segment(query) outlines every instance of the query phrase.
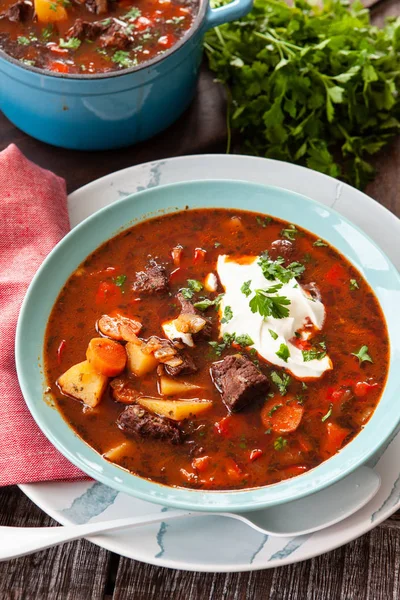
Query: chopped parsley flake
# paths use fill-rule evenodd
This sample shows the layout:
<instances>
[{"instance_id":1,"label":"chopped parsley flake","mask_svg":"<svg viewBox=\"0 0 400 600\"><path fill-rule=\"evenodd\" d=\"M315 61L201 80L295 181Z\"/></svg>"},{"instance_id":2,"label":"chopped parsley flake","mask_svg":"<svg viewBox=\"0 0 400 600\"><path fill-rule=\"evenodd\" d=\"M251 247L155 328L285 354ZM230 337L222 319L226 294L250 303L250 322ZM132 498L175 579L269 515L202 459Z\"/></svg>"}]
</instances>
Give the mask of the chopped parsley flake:
<instances>
[{"instance_id":1,"label":"chopped parsley flake","mask_svg":"<svg viewBox=\"0 0 400 600\"><path fill-rule=\"evenodd\" d=\"M127 13L120 18L125 19L135 19L141 16L141 14L142 14L140 9L136 7L132 7Z\"/></svg>"},{"instance_id":2,"label":"chopped parsley flake","mask_svg":"<svg viewBox=\"0 0 400 600\"><path fill-rule=\"evenodd\" d=\"M24 36L18 36L17 40L18 44L23 45L29 45L30 43L30 39Z\"/></svg>"},{"instance_id":3,"label":"chopped parsley flake","mask_svg":"<svg viewBox=\"0 0 400 600\"><path fill-rule=\"evenodd\" d=\"M42 30L42 37L44 40L48 40L52 36L54 31L52 23Z\"/></svg>"},{"instance_id":4,"label":"chopped parsley flake","mask_svg":"<svg viewBox=\"0 0 400 600\"><path fill-rule=\"evenodd\" d=\"M288 228L283 229L281 232L281 236L286 238L292 241L295 240L296 236L299 232L295 226L296 225L291 224Z\"/></svg>"},{"instance_id":5,"label":"chopped parsley flake","mask_svg":"<svg viewBox=\"0 0 400 600\"><path fill-rule=\"evenodd\" d=\"M290 357L290 353L289 349L287 345L282 343L279 349L275 354L285 362L287 362L289 357Z\"/></svg>"},{"instance_id":6,"label":"chopped parsley flake","mask_svg":"<svg viewBox=\"0 0 400 600\"><path fill-rule=\"evenodd\" d=\"M272 338L275 340L278 338L278 334L272 330L270 329L268 329L269 332Z\"/></svg>"},{"instance_id":7,"label":"chopped parsley flake","mask_svg":"<svg viewBox=\"0 0 400 600\"><path fill-rule=\"evenodd\" d=\"M251 280L247 280L249 281L244 282L242 286L241 287L241 292L247 297L252 293L250 288Z\"/></svg>"},{"instance_id":8,"label":"chopped parsley flake","mask_svg":"<svg viewBox=\"0 0 400 600\"><path fill-rule=\"evenodd\" d=\"M215 248L217 248L221 246L222 244L219 242L215 242L214 245Z\"/></svg>"},{"instance_id":9,"label":"chopped parsley flake","mask_svg":"<svg viewBox=\"0 0 400 600\"><path fill-rule=\"evenodd\" d=\"M356 279L350 279L350 290L355 290L359 289L359 285Z\"/></svg>"},{"instance_id":10,"label":"chopped parsley flake","mask_svg":"<svg viewBox=\"0 0 400 600\"><path fill-rule=\"evenodd\" d=\"M286 439L280 436L274 442L274 449L279 451L283 449L287 446L287 442L288 443Z\"/></svg>"},{"instance_id":11,"label":"chopped parsley flake","mask_svg":"<svg viewBox=\"0 0 400 600\"><path fill-rule=\"evenodd\" d=\"M293 278L299 277L304 272L305 268L304 266L297 262L293 262L286 267L283 266L284 260L282 257L278 257L274 262L269 259L268 252L264 252L260 257L258 264L261 268L264 276L267 280L273 280L277 279L283 283L288 283Z\"/></svg>"},{"instance_id":12,"label":"chopped parsley flake","mask_svg":"<svg viewBox=\"0 0 400 600\"><path fill-rule=\"evenodd\" d=\"M233 314L232 310L230 306L226 306L224 309L223 319L222 317L221 322L222 324L227 323L233 318Z\"/></svg>"},{"instance_id":13,"label":"chopped parsley flake","mask_svg":"<svg viewBox=\"0 0 400 600\"><path fill-rule=\"evenodd\" d=\"M283 406L282 404L276 404L269 410L268 415L269 417L273 417L272 416L276 411L277 410Z\"/></svg>"},{"instance_id":14,"label":"chopped parsley flake","mask_svg":"<svg viewBox=\"0 0 400 600\"><path fill-rule=\"evenodd\" d=\"M195 292L199 292L203 289L203 285L200 281L192 279L188 279L187 282L189 288Z\"/></svg>"},{"instance_id":15,"label":"chopped parsley flake","mask_svg":"<svg viewBox=\"0 0 400 600\"><path fill-rule=\"evenodd\" d=\"M321 350L323 351L314 348L310 350L302 351L303 359L304 362L308 362L314 360L314 359L318 360L322 360L326 355L326 350Z\"/></svg>"},{"instance_id":16,"label":"chopped parsley flake","mask_svg":"<svg viewBox=\"0 0 400 600\"><path fill-rule=\"evenodd\" d=\"M251 337L247 334L243 334L241 335L235 336L235 342L241 346L243 347L247 347L253 345L254 343Z\"/></svg>"},{"instance_id":17,"label":"chopped parsley flake","mask_svg":"<svg viewBox=\"0 0 400 600\"><path fill-rule=\"evenodd\" d=\"M259 225L264 228L272 221L272 218L268 216L266 216L263 218L257 215L256 220L258 224Z\"/></svg>"},{"instance_id":18,"label":"chopped parsley flake","mask_svg":"<svg viewBox=\"0 0 400 600\"><path fill-rule=\"evenodd\" d=\"M120 275L115 278L115 283L118 287L122 287L126 281L127 277L126 275Z\"/></svg>"},{"instance_id":19,"label":"chopped parsley flake","mask_svg":"<svg viewBox=\"0 0 400 600\"><path fill-rule=\"evenodd\" d=\"M59 43L59 47L62 48L77 50L81 44L81 41L77 38L72 37L67 40L65 40L62 38L60 38Z\"/></svg>"},{"instance_id":20,"label":"chopped parsley flake","mask_svg":"<svg viewBox=\"0 0 400 600\"><path fill-rule=\"evenodd\" d=\"M333 405L331 402L330 405L328 412L321 418L322 423L323 422L324 422L330 417L332 413Z\"/></svg>"},{"instance_id":21,"label":"chopped parsley flake","mask_svg":"<svg viewBox=\"0 0 400 600\"><path fill-rule=\"evenodd\" d=\"M205 298L204 299L197 302L192 305L197 309L202 311L206 311L210 306L214 306L215 305L215 301Z\"/></svg>"},{"instance_id":22,"label":"chopped parsley flake","mask_svg":"<svg viewBox=\"0 0 400 600\"><path fill-rule=\"evenodd\" d=\"M188 279L187 281L188 287L180 290L182 294L185 299L190 300L193 296L195 292L200 292L203 288L203 284L200 282L196 280L192 279ZM200 308L200 310L206 310L207 306L204 308Z\"/></svg>"},{"instance_id":23,"label":"chopped parsley flake","mask_svg":"<svg viewBox=\"0 0 400 600\"><path fill-rule=\"evenodd\" d=\"M120 50L115 52L111 58L112 62L113 62L123 67L129 68L134 66L137 64L137 60L135 59L130 58L129 52Z\"/></svg>"},{"instance_id":24,"label":"chopped parsley flake","mask_svg":"<svg viewBox=\"0 0 400 600\"><path fill-rule=\"evenodd\" d=\"M373 363L372 359L368 353L368 346L364 345L365 346L362 346L358 352L350 353L355 356L359 359L359 363L361 364L364 362L369 362Z\"/></svg>"},{"instance_id":25,"label":"chopped parsley flake","mask_svg":"<svg viewBox=\"0 0 400 600\"><path fill-rule=\"evenodd\" d=\"M313 244L314 247L327 247L328 245L327 243L320 239L317 239Z\"/></svg>"},{"instance_id":26,"label":"chopped parsley flake","mask_svg":"<svg viewBox=\"0 0 400 600\"><path fill-rule=\"evenodd\" d=\"M210 341L209 344L213 349L215 352L216 356L221 356L222 352L230 346L235 340L235 333L231 334L225 333L222 337L222 342L218 343L217 341Z\"/></svg>"}]
</instances>

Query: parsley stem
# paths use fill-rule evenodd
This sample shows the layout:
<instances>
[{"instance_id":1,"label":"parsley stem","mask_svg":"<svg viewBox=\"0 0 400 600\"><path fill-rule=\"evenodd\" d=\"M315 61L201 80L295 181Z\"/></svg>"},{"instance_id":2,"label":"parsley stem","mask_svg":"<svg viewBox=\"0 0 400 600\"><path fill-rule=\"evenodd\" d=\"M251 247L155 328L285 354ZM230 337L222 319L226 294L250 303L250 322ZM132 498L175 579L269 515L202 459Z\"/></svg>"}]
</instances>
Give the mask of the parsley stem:
<instances>
[{"instance_id":1,"label":"parsley stem","mask_svg":"<svg viewBox=\"0 0 400 600\"><path fill-rule=\"evenodd\" d=\"M226 46L224 38L221 32L219 27L215 27L215 29L214 30L222 46L224 47Z\"/></svg>"},{"instance_id":2,"label":"parsley stem","mask_svg":"<svg viewBox=\"0 0 400 600\"><path fill-rule=\"evenodd\" d=\"M227 140L226 150L226 154L230 154L231 152L232 131L231 124L231 116L232 98L229 87L225 84L226 96L227 94L226 117Z\"/></svg>"}]
</instances>

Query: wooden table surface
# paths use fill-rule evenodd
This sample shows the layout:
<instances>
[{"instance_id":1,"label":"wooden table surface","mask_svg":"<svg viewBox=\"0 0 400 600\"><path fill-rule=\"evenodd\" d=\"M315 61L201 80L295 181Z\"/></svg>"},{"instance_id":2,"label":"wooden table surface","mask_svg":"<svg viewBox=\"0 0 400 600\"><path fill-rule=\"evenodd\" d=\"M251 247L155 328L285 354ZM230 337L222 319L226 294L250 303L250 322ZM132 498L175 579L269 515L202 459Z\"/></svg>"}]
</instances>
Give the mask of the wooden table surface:
<instances>
[{"instance_id":1,"label":"wooden table surface","mask_svg":"<svg viewBox=\"0 0 400 600\"><path fill-rule=\"evenodd\" d=\"M226 574L205 574L176 571L147 565L117 556L84 540L71 543L30 556L0 564L0 600L160 600L166 597L171 600L400 600L400 511L374 530L348 545L309 561L276 569L248 573ZM224 95L207 71L203 68L196 98L191 107L177 123L158 137L138 146L113 152L76 152L51 147L30 138L17 129L0 114L0 151L10 143L16 143L28 158L64 177L71 191L110 172L147 161L185 154L225 151L225 132ZM379 175L366 191L400 218L400 140L397 140L376 158ZM16 487L0 488L0 526L47 526L57 524L38 508ZM373 7L374 20L378 25L387 14L400 14L400 0L378 0Z\"/></svg>"}]
</instances>

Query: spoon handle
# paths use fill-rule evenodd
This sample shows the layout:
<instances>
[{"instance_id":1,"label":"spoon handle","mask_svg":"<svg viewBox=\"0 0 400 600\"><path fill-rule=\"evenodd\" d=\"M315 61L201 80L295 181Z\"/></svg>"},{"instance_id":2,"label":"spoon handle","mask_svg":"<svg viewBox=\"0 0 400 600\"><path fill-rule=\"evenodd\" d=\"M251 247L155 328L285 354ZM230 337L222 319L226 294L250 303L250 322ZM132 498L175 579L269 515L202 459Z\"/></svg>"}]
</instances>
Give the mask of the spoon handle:
<instances>
[{"instance_id":1,"label":"spoon handle","mask_svg":"<svg viewBox=\"0 0 400 600\"><path fill-rule=\"evenodd\" d=\"M13 527L0 527L0 562L22 556L70 541L96 534L109 532L127 527L132 528L188 516L195 516L195 513L178 510L165 511L134 518L128 518L81 525L70 525L63 527L39 527L35 528Z\"/></svg>"}]
</instances>

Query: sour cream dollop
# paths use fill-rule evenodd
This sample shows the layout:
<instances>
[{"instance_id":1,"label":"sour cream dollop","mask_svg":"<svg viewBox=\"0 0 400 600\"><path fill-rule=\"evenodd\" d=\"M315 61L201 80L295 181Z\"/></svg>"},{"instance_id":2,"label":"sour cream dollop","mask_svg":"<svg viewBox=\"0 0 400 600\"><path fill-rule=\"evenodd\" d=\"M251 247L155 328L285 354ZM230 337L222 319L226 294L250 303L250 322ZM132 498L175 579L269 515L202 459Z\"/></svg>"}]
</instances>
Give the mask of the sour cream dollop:
<instances>
[{"instance_id":1,"label":"sour cream dollop","mask_svg":"<svg viewBox=\"0 0 400 600\"><path fill-rule=\"evenodd\" d=\"M260 257L245 257L240 261L235 261L224 255L219 255L217 263L217 271L225 292L220 305L220 335L229 334L248 335L253 342L252 346L269 363L286 369L299 379L318 378L326 371L332 369L332 363L327 354L319 359L305 360L302 350L291 342L296 339L296 335L311 342L312 335L316 332L322 330L325 319L325 308L323 303L313 298L305 292L294 277L285 284L276 279L271 281L266 279L258 262ZM249 303L255 295L255 289L265 290L278 284L283 286L274 295L284 296L290 300L288 316L282 318L264 317L258 312L252 313ZM278 356L282 343L289 349L289 356L286 361ZM243 284L248 281L251 294L247 296L241 291ZM226 307L230 308L232 316L229 320L223 319Z\"/></svg>"}]
</instances>

